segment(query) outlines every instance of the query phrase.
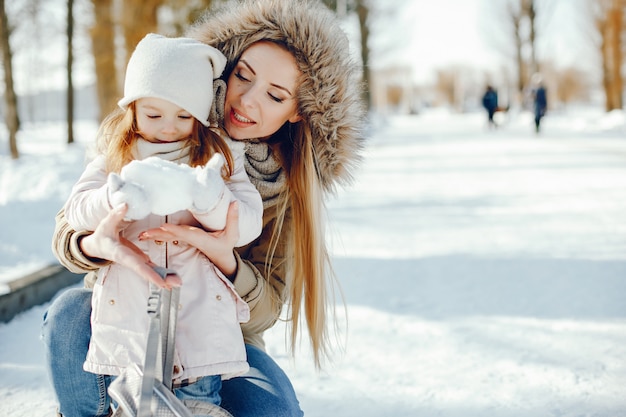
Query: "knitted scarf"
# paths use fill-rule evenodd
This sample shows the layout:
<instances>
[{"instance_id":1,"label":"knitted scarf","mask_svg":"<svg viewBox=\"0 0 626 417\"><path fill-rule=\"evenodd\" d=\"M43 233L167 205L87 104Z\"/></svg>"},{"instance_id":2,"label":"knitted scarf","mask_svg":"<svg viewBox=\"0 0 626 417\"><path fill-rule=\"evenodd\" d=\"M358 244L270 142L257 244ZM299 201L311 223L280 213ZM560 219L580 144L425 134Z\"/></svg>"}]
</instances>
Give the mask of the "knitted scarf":
<instances>
[{"instance_id":1,"label":"knitted scarf","mask_svg":"<svg viewBox=\"0 0 626 417\"><path fill-rule=\"evenodd\" d=\"M249 141L244 141L244 150L245 156L244 161L245 169L252 183L257 189L262 197L264 209L276 205L280 194L287 188L286 174L279 162L275 158L269 145L265 142Z\"/></svg>"},{"instance_id":2,"label":"knitted scarf","mask_svg":"<svg viewBox=\"0 0 626 417\"><path fill-rule=\"evenodd\" d=\"M189 164L189 152L188 141L184 140L166 143L156 143L150 142L142 138L138 138L135 142L135 146L132 153L134 158L138 160L142 160L152 156L156 156L162 159L182 164Z\"/></svg>"}]
</instances>

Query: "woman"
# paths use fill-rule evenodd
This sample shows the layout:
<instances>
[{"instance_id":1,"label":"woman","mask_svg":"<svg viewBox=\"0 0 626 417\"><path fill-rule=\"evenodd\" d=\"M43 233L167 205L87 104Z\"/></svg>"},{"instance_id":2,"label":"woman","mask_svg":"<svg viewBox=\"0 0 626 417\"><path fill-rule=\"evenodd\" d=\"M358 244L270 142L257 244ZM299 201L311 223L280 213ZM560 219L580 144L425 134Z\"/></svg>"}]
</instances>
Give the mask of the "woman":
<instances>
[{"instance_id":1,"label":"woman","mask_svg":"<svg viewBox=\"0 0 626 417\"><path fill-rule=\"evenodd\" d=\"M292 349L299 334L301 319L306 323L316 366L320 365L329 347L325 311L333 305L326 293L329 260L324 241L323 196L340 183L347 183L361 147L360 125L363 117L357 69L351 60L348 42L333 15L316 1L265 0L237 2L206 17L189 31L188 36L201 40L222 51L228 60L224 74L227 84L223 124L230 137L244 144L246 171L263 198L264 214L262 235L251 244L233 251L238 231L236 227L236 207L231 207L225 231L212 233L169 225L144 232L144 239L185 241L197 247L227 276L232 279L236 290L250 307L250 320L242 326L251 371L247 374L224 382L221 393L223 406L235 416L287 416L302 415L292 387L285 374L264 351L262 333L276 322L285 303L289 306ZM44 321L44 336L52 379L63 416L106 415L109 405L106 401L96 402L106 381L96 381L81 370L89 340L89 290L81 289L66 292L53 303ZM60 261L72 271L83 272L97 269L108 263L103 258L127 265L148 279L154 273L132 248L121 242L115 230L125 211L117 207L93 234L72 231L59 212L53 247Z\"/></svg>"}]
</instances>

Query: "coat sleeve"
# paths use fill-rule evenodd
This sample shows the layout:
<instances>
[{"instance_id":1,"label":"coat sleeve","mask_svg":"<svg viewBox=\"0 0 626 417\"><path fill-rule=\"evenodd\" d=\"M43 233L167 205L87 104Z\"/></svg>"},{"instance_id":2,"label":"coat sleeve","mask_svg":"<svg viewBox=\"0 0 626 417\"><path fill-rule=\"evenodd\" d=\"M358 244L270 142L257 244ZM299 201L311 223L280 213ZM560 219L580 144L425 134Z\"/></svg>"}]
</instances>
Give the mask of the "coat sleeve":
<instances>
[{"instance_id":1,"label":"coat sleeve","mask_svg":"<svg viewBox=\"0 0 626 417\"><path fill-rule=\"evenodd\" d=\"M203 226L208 231L222 230L225 226L227 211L230 203L235 200L239 202L239 239L235 246L240 247L249 244L261 234L263 217L263 205L261 197L258 191L250 181L243 164L243 158L239 155L235 153L235 169L229 180L225 182L226 187L223 194L215 208L209 212L204 214L193 214L196 218Z\"/></svg>"},{"instance_id":2,"label":"coat sleeve","mask_svg":"<svg viewBox=\"0 0 626 417\"><path fill-rule=\"evenodd\" d=\"M87 230L94 230L98 223L109 211L105 189L104 194L100 190L106 181L106 175L104 169L104 157L98 157L88 164L85 170L75 185L65 205L57 214L55 218L55 228L52 240L52 250L59 263L74 273L84 273L94 271L111 263L106 260L87 257L80 249L80 240L92 232ZM68 216L74 220L71 225L69 221Z\"/></svg>"},{"instance_id":3,"label":"coat sleeve","mask_svg":"<svg viewBox=\"0 0 626 417\"><path fill-rule=\"evenodd\" d=\"M72 189L69 197L65 204L65 216L69 225L75 230L95 230L98 225L105 216L110 212L111 208L108 199L107 175L105 169L105 160L102 154L88 164L77 182Z\"/></svg>"},{"instance_id":4,"label":"coat sleeve","mask_svg":"<svg viewBox=\"0 0 626 417\"><path fill-rule=\"evenodd\" d=\"M55 256L61 264L73 273L84 273L96 270L111 263L109 261L95 258L91 258L84 255L80 248L80 240L87 235L91 233L86 231L78 232L71 227L67 221L64 209L60 209L55 218L55 228L52 241L52 250Z\"/></svg>"}]
</instances>

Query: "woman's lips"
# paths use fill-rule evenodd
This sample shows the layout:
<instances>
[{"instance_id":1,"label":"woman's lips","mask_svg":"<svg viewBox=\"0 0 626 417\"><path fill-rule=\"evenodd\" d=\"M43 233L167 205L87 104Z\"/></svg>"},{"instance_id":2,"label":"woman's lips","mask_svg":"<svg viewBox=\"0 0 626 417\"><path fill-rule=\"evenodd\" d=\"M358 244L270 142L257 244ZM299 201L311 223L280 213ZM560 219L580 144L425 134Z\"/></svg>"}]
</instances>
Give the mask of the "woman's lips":
<instances>
[{"instance_id":1,"label":"woman's lips","mask_svg":"<svg viewBox=\"0 0 626 417\"><path fill-rule=\"evenodd\" d=\"M256 123L254 121L241 114L235 110L231 108L230 116L231 122L236 125L239 126L249 126Z\"/></svg>"}]
</instances>

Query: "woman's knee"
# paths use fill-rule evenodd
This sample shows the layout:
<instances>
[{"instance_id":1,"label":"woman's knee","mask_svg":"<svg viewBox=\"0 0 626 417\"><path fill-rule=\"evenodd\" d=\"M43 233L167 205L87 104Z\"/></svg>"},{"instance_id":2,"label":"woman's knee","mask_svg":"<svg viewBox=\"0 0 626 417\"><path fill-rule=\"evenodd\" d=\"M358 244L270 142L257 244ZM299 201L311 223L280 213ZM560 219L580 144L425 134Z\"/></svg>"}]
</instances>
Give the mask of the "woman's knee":
<instances>
[{"instance_id":1,"label":"woman's knee","mask_svg":"<svg viewBox=\"0 0 626 417\"><path fill-rule=\"evenodd\" d=\"M90 337L91 290L83 288L73 288L65 291L55 298L48 309L44 314L42 328L42 337L47 346L59 339L67 339L67 337L78 334L82 334L88 338Z\"/></svg>"}]
</instances>

